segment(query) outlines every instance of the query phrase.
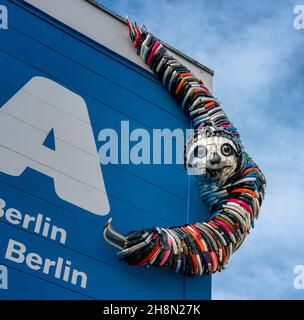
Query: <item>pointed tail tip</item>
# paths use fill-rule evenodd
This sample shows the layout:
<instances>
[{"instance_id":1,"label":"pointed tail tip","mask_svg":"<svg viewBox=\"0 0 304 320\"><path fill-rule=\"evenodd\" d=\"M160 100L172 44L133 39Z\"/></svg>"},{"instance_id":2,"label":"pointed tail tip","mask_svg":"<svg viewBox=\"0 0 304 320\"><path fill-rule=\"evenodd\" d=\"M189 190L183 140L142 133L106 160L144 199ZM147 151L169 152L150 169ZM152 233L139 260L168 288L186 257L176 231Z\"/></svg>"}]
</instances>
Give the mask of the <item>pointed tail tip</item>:
<instances>
[{"instance_id":1,"label":"pointed tail tip","mask_svg":"<svg viewBox=\"0 0 304 320\"><path fill-rule=\"evenodd\" d=\"M131 28L131 23L129 18L126 14L125 19L125 20L129 28L130 30Z\"/></svg>"},{"instance_id":2,"label":"pointed tail tip","mask_svg":"<svg viewBox=\"0 0 304 320\"><path fill-rule=\"evenodd\" d=\"M108 227L112 225L112 217L110 218L109 219L104 226L104 230L108 228Z\"/></svg>"}]
</instances>

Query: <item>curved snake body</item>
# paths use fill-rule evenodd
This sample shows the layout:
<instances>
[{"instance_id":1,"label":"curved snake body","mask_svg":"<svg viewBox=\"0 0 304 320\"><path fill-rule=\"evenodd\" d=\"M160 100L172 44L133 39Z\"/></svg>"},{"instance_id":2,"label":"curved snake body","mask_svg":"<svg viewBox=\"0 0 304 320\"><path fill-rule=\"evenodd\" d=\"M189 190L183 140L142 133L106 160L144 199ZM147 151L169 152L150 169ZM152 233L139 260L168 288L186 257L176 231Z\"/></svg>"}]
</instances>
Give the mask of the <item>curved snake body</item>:
<instances>
[{"instance_id":1,"label":"curved snake body","mask_svg":"<svg viewBox=\"0 0 304 320\"><path fill-rule=\"evenodd\" d=\"M104 238L112 245L120 249L119 258L132 265L143 266L169 267L179 273L194 276L213 273L222 270L232 254L238 249L254 224L254 220L258 217L261 205L264 198L266 182L264 176L259 168L243 148L238 131L225 114L219 102L211 93L202 81L170 54L161 41L148 32L145 27L140 28L127 19L131 41L137 52L158 77L168 91L177 101L186 115L192 122L195 131L185 144L185 166L189 173L198 176L198 185L202 201L206 202L212 217L206 222L198 222L176 227L165 228L155 227L142 229L124 236L113 229L111 220L104 226Z\"/></svg>"}]
</instances>

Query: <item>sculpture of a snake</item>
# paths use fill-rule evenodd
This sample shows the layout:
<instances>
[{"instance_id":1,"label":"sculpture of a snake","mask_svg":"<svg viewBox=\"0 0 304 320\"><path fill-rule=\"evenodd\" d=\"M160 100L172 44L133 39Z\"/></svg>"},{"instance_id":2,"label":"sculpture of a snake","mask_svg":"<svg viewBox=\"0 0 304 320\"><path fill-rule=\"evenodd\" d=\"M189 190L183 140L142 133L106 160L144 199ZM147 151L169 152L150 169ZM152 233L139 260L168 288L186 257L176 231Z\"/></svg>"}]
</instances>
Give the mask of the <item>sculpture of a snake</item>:
<instances>
[{"instance_id":1,"label":"sculpture of a snake","mask_svg":"<svg viewBox=\"0 0 304 320\"><path fill-rule=\"evenodd\" d=\"M207 222L198 222L177 227L163 228L157 227L140 229L125 236L113 230L111 218L104 228L104 237L107 242L120 249L119 258L132 265L143 266L169 267L179 273L194 277L203 274L209 274L222 270L233 252L238 249L254 224L254 219L258 218L261 205L264 198L266 183L264 176L250 156L246 153L240 140L240 136L237 130L227 117L217 100L206 87L203 82L194 76L189 70L170 54L161 41L148 32L144 26L138 27L136 23L132 24L127 17L127 22L132 43L137 52L162 82L164 86L177 101L186 115L191 119L194 129L194 133L188 140L185 146L184 161L188 173L197 175L200 194L201 198L209 208L212 218Z\"/></svg>"}]
</instances>

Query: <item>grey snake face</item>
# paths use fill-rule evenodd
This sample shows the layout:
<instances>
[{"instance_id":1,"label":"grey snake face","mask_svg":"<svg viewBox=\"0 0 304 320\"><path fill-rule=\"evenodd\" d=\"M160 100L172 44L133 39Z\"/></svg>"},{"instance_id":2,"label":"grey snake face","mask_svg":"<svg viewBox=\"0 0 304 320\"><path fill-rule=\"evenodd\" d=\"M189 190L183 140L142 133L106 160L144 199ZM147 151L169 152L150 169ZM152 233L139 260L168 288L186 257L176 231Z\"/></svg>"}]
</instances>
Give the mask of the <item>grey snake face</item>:
<instances>
[{"instance_id":1,"label":"grey snake face","mask_svg":"<svg viewBox=\"0 0 304 320\"><path fill-rule=\"evenodd\" d=\"M218 181L223 183L235 173L239 163L238 150L236 143L227 136L224 136L221 129L216 130L211 133L208 129L197 129L193 135L189 137L185 146L184 160L185 167L189 175L205 176L207 181L214 182Z\"/></svg>"}]
</instances>

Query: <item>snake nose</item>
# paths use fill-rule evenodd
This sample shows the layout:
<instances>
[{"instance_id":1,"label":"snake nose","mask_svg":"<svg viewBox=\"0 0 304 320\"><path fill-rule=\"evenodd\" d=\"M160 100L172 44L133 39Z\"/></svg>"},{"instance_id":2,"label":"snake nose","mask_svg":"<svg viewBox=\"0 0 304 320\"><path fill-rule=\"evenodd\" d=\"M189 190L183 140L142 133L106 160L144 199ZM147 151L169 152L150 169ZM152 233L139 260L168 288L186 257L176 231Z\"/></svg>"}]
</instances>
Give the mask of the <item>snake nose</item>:
<instances>
[{"instance_id":1,"label":"snake nose","mask_svg":"<svg viewBox=\"0 0 304 320\"><path fill-rule=\"evenodd\" d=\"M213 153L210 159L210 163L213 165L215 164L219 164L221 160L220 156L215 152L216 153Z\"/></svg>"}]
</instances>

